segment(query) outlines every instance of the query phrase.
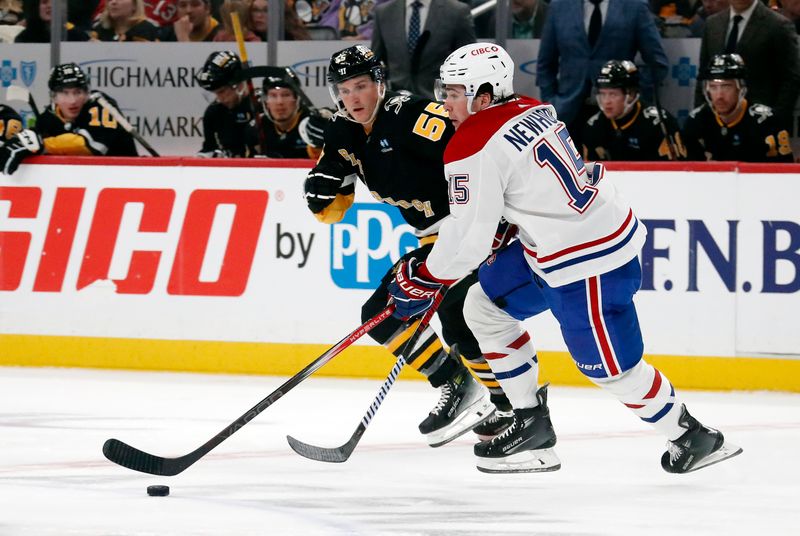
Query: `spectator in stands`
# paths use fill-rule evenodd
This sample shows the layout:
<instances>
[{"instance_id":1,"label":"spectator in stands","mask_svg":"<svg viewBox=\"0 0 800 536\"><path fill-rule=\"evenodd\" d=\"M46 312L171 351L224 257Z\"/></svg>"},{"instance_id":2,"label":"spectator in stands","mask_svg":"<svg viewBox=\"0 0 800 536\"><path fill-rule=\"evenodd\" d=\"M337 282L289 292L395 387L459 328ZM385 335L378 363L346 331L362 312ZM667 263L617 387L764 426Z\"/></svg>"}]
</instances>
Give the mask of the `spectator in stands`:
<instances>
[{"instance_id":1,"label":"spectator in stands","mask_svg":"<svg viewBox=\"0 0 800 536\"><path fill-rule=\"evenodd\" d=\"M507 36L512 39L537 39L541 36L547 14L548 4L546 0L510 0L510 18ZM478 29L479 25L476 19L476 31L480 37L494 38L496 31L496 12L494 8L485 16L481 17L480 31Z\"/></svg>"},{"instance_id":2,"label":"spectator in stands","mask_svg":"<svg viewBox=\"0 0 800 536\"><path fill-rule=\"evenodd\" d=\"M376 6L388 0L332 0L319 21L320 25L334 27L338 32L340 37L345 40L368 40L372 37L374 10Z\"/></svg>"},{"instance_id":3,"label":"spectator in stands","mask_svg":"<svg viewBox=\"0 0 800 536\"><path fill-rule=\"evenodd\" d=\"M25 29L20 32L15 38L15 42L22 43L50 43L50 24L52 17L52 7L51 0L24 0L23 5L25 24ZM78 29L72 22L66 22L65 27L67 41L87 41L91 38L88 33Z\"/></svg>"},{"instance_id":4,"label":"spectator in stands","mask_svg":"<svg viewBox=\"0 0 800 536\"><path fill-rule=\"evenodd\" d=\"M178 14L177 5L177 0L144 0L145 6L145 13L148 18L160 27L164 27L172 25L177 18Z\"/></svg>"},{"instance_id":5,"label":"spectator in stands","mask_svg":"<svg viewBox=\"0 0 800 536\"><path fill-rule=\"evenodd\" d=\"M141 0L144 6L145 17L155 24L160 27L164 27L172 25L177 18L177 0ZM105 8L105 4L106 0L100 0L98 9L95 18L98 18Z\"/></svg>"},{"instance_id":6,"label":"spectator in stands","mask_svg":"<svg viewBox=\"0 0 800 536\"><path fill-rule=\"evenodd\" d=\"M631 60L640 52L648 68L641 76L643 97L648 98L655 83L660 82L667 73L668 61L652 15L645 3L639 0L553 0L550 4L539 50L537 65L537 80L542 100L553 104L557 111L559 119L565 122L578 148L582 126L597 110L595 100L590 98L592 85L603 64L610 59Z\"/></svg>"},{"instance_id":7,"label":"spectator in stands","mask_svg":"<svg viewBox=\"0 0 800 536\"><path fill-rule=\"evenodd\" d=\"M284 15L284 32L282 40L309 40L310 36L307 31L303 22L298 16L294 8L294 2L287 0ZM250 0L250 14L252 29L261 40L267 41L267 35L269 19L268 16L268 0Z\"/></svg>"},{"instance_id":8,"label":"spectator in stands","mask_svg":"<svg viewBox=\"0 0 800 536\"><path fill-rule=\"evenodd\" d=\"M321 153L322 139L318 144L319 148L310 145L301 134L300 126L303 120L310 116L311 110L301 103L299 79L288 74L284 76L268 76L264 78L262 85L262 95L263 117L261 121L263 146L261 151L265 156L273 158L307 158L317 159Z\"/></svg>"},{"instance_id":9,"label":"spectator in stands","mask_svg":"<svg viewBox=\"0 0 800 536\"><path fill-rule=\"evenodd\" d=\"M104 9L92 30L91 35L93 40L122 42L127 41L145 42L158 41L159 27L146 18L143 0L107 0Z\"/></svg>"},{"instance_id":10,"label":"spectator in stands","mask_svg":"<svg viewBox=\"0 0 800 536\"><path fill-rule=\"evenodd\" d=\"M434 100L434 80L438 79L440 66L449 54L462 46L476 41L472 18L469 6L456 0L390 0L374 9L374 24L371 47L378 59L388 66L388 76L389 88L395 91L405 90Z\"/></svg>"},{"instance_id":11,"label":"spectator in stands","mask_svg":"<svg viewBox=\"0 0 800 536\"><path fill-rule=\"evenodd\" d=\"M694 0L649 0L650 9L656 16L656 23L662 37L666 38L689 37L691 31L689 25L696 9Z\"/></svg>"},{"instance_id":12,"label":"spectator in stands","mask_svg":"<svg viewBox=\"0 0 800 536\"><path fill-rule=\"evenodd\" d=\"M230 51L218 51L210 54L200 71L196 76L196 80L202 88L213 93L216 99L206 109L203 118L204 141L198 156L207 157L252 157L257 154L258 138L254 114L246 84L242 80L243 65L238 55Z\"/></svg>"},{"instance_id":13,"label":"spectator in stands","mask_svg":"<svg viewBox=\"0 0 800 536\"><path fill-rule=\"evenodd\" d=\"M22 11L22 4L20 0L0 0L0 25L17 25L22 19L23 12Z\"/></svg>"},{"instance_id":14,"label":"spectator in stands","mask_svg":"<svg viewBox=\"0 0 800 536\"><path fill-rule=\"evenodd\" d=\"M612 60L603 65L595 82L596 98L600 111L590 118L584 128L582 150L584 160L590 161L601 160L648 161L686 159L686 154L676 120L665 110L659 111L655 106L645 107L640 100L639 75L638 69L632 61Z\"/></svg>"},{"instance_id":15,"label":"spectator in stands","mask_svg":"<svg viewBox=\"0 0 800 536\"><path fill-rule=\"evenodd\" d=\"M245 0L226 0L220 8L221 26L220 30L214 36L213 41L220 42L236 41L231 15L236 12L238 15L244 40L248 42L257 42L261 41L252 28L249 5Z\"/></svg>"},{"instance_id":16,"label":"spectator in stands","mask_svg":"<svg viewBox=\"0 0 800 536\"><path fill-rule=\"evenodd\" d=\"M177 18L172 26L162 28L161 41L173 42L175 41L186 42L190 41L194 42L211 41L221 28L218 20L211 16L211 7L210 0L177 0Z\"/></svg>"},{"instance_id":17,"label":"spectator in stands","mask_svg":"<svg viewBox=\"0 0 800 536\"><path fill-rule=\"evenodd\" d=\"M293 10L301 21L306 24L318 25L322 24L322 18L328 11L330 4L330 0L295 0Z\"/></svg>"},{"instance_id":18,"label":"spectator in stands","mask_svg":"<svg viewBox=\"0 0 800 536\"><path fill-rule=\"evenodd\" d=\"M708 17L724 10L729 9L729 0L702 0L695 13L689 22L690 37L702 37L705 29L706 21Z\"/></svg>"},{"instance_id":19,"label":"spectator in stands","mask_svg":"<svg viewBox=\"0 0 800 536\"><path fill-rule=\"evenodd\" d=\"M796 33L800 34L800 0L781 0L781 6L780 13L781 13L794 24Z\"/></svg>"},{"instance_id":20,"label":"spectator in stands","mask_svg":"<svg viewBox=\"0 0 800 536\"><path fill-rule=\"evenodd\" d=\"M88 77L76 63L64 63L52 68L48 81L52 101L37 120L36 130L24 129L9 140L0 151L0 170L7 175L13 174L21 162L29 156L39 154L79 156L138 156L133 136L121 126L105 106L98 101L94 94L90 94ZM96 91L112 106L117 107L116 102L109 96Z\"/></svg>"},{"instance_id":21,"label":"spectator in stands","mask_svg":"<svg viewBox=\"0 0 800 536\"><path fill-rule=\"evenodd\" d=\"M706 103L691 112L684 127L684 136L690 159L723 161L728 160L752 162L793 162L793 156L788 132L769 106L744 98L750 93L746 80L750 80L745 69L745 63L739 54L721 54L713 57L700 76Z\"/></svg>"},{"instance_id":22,"label":"spectator in stands","mask_svg":"<svg viewBox=\"0 0 800 536\"><path fill-rule=\"evenodd\" d=\"M795 29L792 23L757 0L730 0L730 8L708 17L700 48L700 66L708 66L713 56L734 53L739 54L747 67L747 86L748 96L752 101L771 107L775 115L787 126L791 120L800 88L800 56ZM705 102L704 87L698 82L695 93L695 106L700 106Z\"/></svg>"},{"instance_id":23,"label":"spectator in stands","mask_svg":"<svg viewBox=\"0 0 800 536\"><path fill-rule=\"evenodd\" d=\"M96 15L100 13L97 10L101 0L67 0L67 12L69 21L73 24L76 29L88 33L91 29L95 21Z\"/></svg>"}]
</instances>

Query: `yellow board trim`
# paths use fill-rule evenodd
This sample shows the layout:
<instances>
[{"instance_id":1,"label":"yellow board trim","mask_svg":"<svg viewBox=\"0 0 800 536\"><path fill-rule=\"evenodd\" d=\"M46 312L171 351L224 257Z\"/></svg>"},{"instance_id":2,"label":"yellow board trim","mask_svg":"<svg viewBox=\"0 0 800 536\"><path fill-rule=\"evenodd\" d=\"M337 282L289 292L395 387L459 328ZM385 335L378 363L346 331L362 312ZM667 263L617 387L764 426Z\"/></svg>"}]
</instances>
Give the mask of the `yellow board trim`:
<instances>
[{"instance_id":1,"label":"yellow board trim","mask_svg":"<svg viewBox=\"0 0 800 536\"><path fill-rule=\"evenodd\" d=\"M328 349L328 345L312 344L252 343L207 341L188 341L25 335L0 335L0 366L63 367L248 374L293 375ZM687 389L722 390L767 390L800 392L800 360L771 358L647 355L647 360L662 371L676 387ZM395 358L382 346L353 346L334 359L316 374L321 376L385 378ZM591 385L575 366L568 353L539 351L540 383L549 382L558 385ZM407 366L400 377L412 379L423 379L419 373Z\"/></svg>"}]
</instances>

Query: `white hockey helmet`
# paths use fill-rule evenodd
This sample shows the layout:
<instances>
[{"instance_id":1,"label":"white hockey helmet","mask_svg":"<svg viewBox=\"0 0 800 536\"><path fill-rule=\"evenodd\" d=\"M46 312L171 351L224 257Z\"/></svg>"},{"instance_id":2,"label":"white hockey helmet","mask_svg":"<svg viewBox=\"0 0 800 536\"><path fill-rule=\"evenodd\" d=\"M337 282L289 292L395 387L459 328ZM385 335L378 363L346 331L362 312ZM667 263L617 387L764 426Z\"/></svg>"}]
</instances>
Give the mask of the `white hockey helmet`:
<instances>
[{"instance_id":1,"label":"white hockey helmet","mask_svg":"<svg viewBox=\"0 0 800 536\"><path fill-rule=\"evenodd\" d=\"M514 95L513 85L514 65L513 60L504 48L494 43L483 43L479 42L461 47L448 56L440 68L440 78L436 82L436 95L438 100L444 100L444 85L464 85L467 98L467 109L472 113L472 104L474 97L483 84L491 84L494 102Z\"/></svg>"}]
</instances>

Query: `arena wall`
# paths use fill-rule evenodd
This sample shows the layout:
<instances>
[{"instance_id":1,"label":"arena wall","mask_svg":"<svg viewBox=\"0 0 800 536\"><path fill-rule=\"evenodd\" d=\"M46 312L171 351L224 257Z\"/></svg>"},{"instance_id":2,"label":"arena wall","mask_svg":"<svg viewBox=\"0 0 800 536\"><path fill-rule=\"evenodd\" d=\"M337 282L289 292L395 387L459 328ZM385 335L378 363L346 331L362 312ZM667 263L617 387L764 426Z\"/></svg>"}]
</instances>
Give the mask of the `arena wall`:
<instances>
[{"instance_id":1,"label":"arena wall","mask_svg":"<svg viewBox=\"0 0 800 536\"><path fill-rule=\"evenodd\" d=\"M0 365L89 367L292 375L360 324L360 307L387 268L417 241L395 208L376 203L362 187L344 221L334 226L321 225L307 212L301 191L310 161L80 158L38 157L10 177L0 175ZM636 297L648 359L663 369L677 386L686 388L800 391L800 216L796 200L800 198L800 165L708 164L616 164L611 164L605 180L615 183L650 231L642 255L643 285ZM561 384L587 384L570 360L554 319L547 313L527 322L542 361L542 379ZM364 339L319 372L331 376L385 377L393 359L381 348Z\"/></svg>"}]
</instances>

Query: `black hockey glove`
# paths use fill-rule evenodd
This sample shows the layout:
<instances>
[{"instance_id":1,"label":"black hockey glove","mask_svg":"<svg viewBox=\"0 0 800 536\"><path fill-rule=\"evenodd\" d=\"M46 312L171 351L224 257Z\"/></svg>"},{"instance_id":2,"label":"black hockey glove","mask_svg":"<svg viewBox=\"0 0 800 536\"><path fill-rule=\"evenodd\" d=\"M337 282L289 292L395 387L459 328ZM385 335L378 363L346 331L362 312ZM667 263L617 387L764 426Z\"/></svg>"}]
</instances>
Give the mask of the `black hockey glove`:
<instances>
[{"instance_id":1,"label":"black hockey glove","mask_svg":"<svg viewBox=\"0 0 800 536\"><path fill-rule=\"evenodd\" d=\"M308 145L317 148L323 147L325 139L324 135L326 127L330 119L333 115L333 111L328 108L312 109L309 115L300 122L299 127L299 133L304 142Z\"/></svg>"},{"instance_id":2,"label":"black hockey glove","mask_svg":"<svg viewBox=\"0 0 800 536\"><path fill-rule=\"evenodd\" d=\"M343 178L327 174L320 171L316 168L309 173L304 184L305 198L309 208L315 214L321 212L334 201L341 185L343 184Z\"/></svg>"},{"instance_id":3,"label":"black hockey glove","mask_svg":"<svg viewBox=\"0 0 800 536\"><path fill-rule=\"evenodd\" d=\"M43 142L38 133L30 129L25 129L12 137L0 150L0 168L5 175L12 175L17 169L23 160L29 156L42 152Z\"/></svg>"}]
</instances>

